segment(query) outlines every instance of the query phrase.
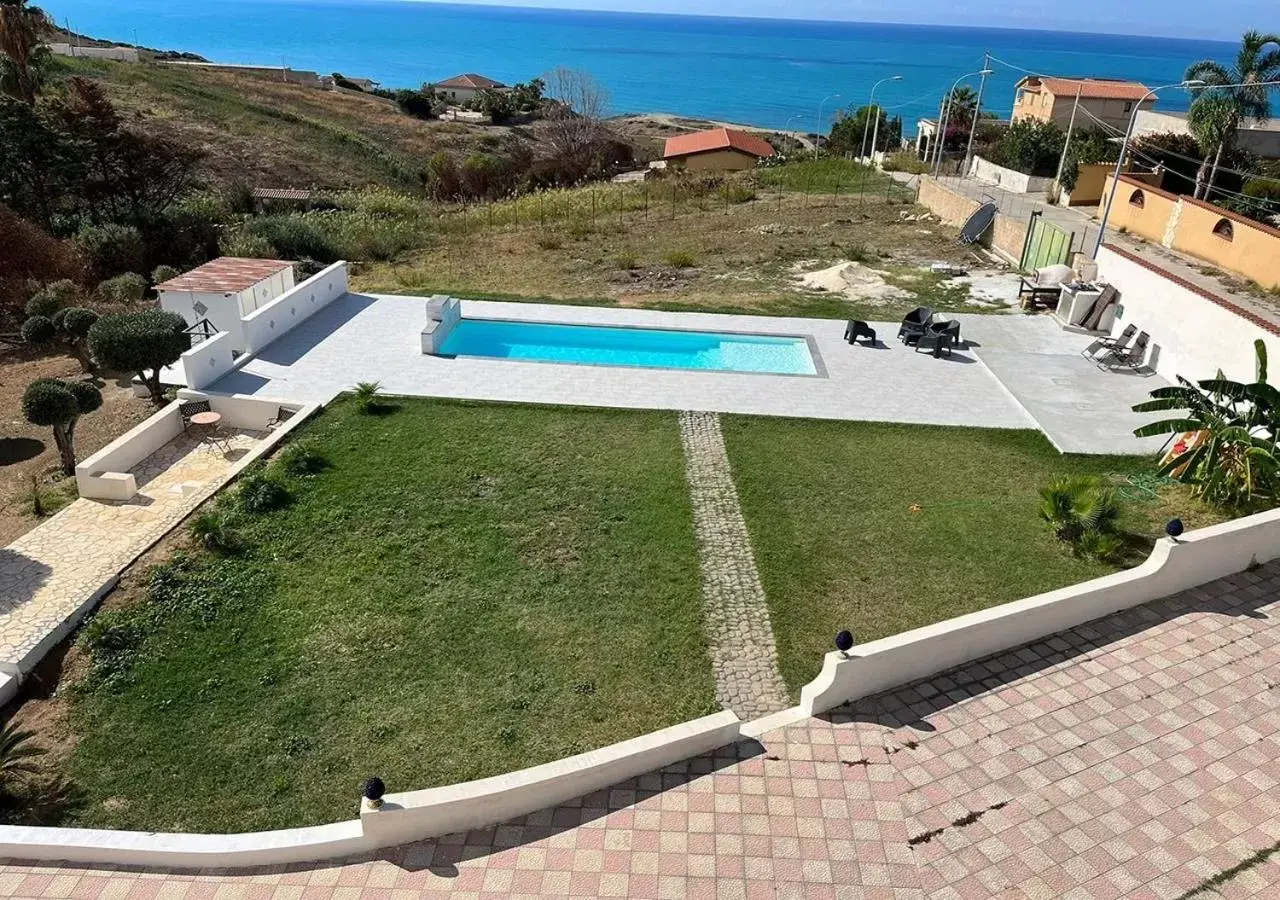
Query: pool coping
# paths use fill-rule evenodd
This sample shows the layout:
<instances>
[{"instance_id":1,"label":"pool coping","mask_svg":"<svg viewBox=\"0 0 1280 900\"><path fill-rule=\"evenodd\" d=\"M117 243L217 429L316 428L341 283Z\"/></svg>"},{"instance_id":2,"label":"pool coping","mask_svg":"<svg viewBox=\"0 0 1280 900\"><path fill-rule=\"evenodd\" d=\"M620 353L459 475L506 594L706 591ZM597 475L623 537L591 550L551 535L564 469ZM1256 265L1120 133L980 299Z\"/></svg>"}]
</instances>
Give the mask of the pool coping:
<instances>
[{"instance_id":1,"label":"pool coping","mask_svg":"<svg viewBox=\"0 0 1280 900\"><path fill-rule=\"evenodd\" d=\"M797 373L719 369L704 369L669 366L630 365L566 360L521 359L465 354L434 353L429 355L444 359L500 360L510 362L555 365L567 365L613 369L624 369L694 373L709 373L719 375L765 376L795 378L829 378L829 373L814 335L718 329L713 331L703 328L672 326L657 327L568 322L495 316L467 317L463 315L457 322L476 321L567 327L609 328L619 330L664 331L769 338L787 338L804 341L814 364L815 373Z\"/></svg>"}]
</instances>

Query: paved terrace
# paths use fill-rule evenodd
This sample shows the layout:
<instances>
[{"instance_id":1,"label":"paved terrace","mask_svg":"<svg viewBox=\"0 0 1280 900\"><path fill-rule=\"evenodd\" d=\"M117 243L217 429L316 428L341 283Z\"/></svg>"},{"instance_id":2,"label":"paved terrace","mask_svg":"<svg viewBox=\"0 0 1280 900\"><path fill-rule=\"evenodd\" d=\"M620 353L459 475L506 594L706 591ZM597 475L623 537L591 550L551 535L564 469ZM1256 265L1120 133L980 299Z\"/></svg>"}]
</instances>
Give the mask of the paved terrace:
<instances>
[{"instance_id":1,"label":"paved terrace","mask_svg":"<svg viewBox=\"0 0 1280 900\"><path fill-rule=\"evenodd\" d=\"M1221 898L1274 897L1280 890L1280 858L1261 858L1280 838L1280 693L1274 672L1280 664L1280 567L1273 564L1062 633L765 736L721 755L700 758L494 828L408 845L364 859L228 873L142 872L52 865L0 867L0 894L11 896L218 898L619 897L795 897L1076 900L1182 898L1221 873L1228 873L1215 889Z\"/></svg>"},{"instance_id":2,"label":"paved terrace","mask_svg":"<svg viewBox=\"0 0 1280 900\"><path fill-rule=\"evenodd\" d=\"M940 360L896 342L897 323L875 323L881 345L851 347L843 342L844 322L821 319L717 315L464 300L466 317L753 332L811 336L826 374L816 377L575 365L469 358L450 359L422 355L419 334L426 320L425 298L351 294L338 299L209 388L216 392L250 394L265 398L325 402L360 380L379 381L387 392L410 395L637 408L651 408L1000 428L1041 428L1063 451L1101 453L1153 453L1161 441L1132 438L1132 429L1144 421L1129 409L1162 380L1102 372L1079 355L1089 339L1063 330L1049 317L960 315L970 347Z\"/></svg>"},{"instance_id":3,"label":"paved terrace","mask_svg":"<svg viewBox=\"0 0 1280 900\"><path fill-rule=\"evenodd\" d=\"M237 431L230 438L226 452L187 435L179 436L133 468L139 493L126 502L80 498L0 552L0 671L26 670L35 649L51 639L105 584L227 482L232 467L261 438L257 432Z\"/></svg>"}]
</instances>

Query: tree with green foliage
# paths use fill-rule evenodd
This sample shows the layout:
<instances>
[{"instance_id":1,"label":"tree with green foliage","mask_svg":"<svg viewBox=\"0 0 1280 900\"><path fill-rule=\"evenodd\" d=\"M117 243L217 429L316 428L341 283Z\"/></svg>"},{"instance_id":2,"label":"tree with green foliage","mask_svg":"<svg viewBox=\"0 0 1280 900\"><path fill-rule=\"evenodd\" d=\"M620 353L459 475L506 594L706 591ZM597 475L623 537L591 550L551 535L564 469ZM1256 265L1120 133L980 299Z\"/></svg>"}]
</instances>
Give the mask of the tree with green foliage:
<instances>
[{"instance_id":1,"label":"tree with green foliage","mask_svg":"<svg viewBox=\"0 0 1280 900\"><path fill-rule=\"evenodd\" d=\"M33 105L50 57L50 51L42 42L44 37L51 29L50 19L42 9L28 4L26 0L0 0L0 92L24 104Z\"/></svg>"},{"instance_id":2,"label":"tree with green foliage","mask_svg":"<svg viewBox=\"0 0 1280 900\"><path fill-rule=\"evenodd\" d=\"M67 381L51 378L41 378L31 383L22 395L23 416L32 424L52 427L64 474L70 476L75 474L76 458L74 447L74 432L79 417L97 409L102 405L103 398L98 388L88 381Z\"/></svg>"},{"instance_id":3,"label":"tree with green foliage","mask_svg":"<svg viewBox=\"0 0 1280 900\"><path fill-rule=\"evenodd\" d=\"M1104 561L1114 558L1122 548L1124 542L1117 531L1120 508L1115 489L1096 476L1072 476L1056 479L1040 491L1040 516L1050 527L1058 539L1071 545L1074 551L1083 556Z\"/></svg>"},{"instance_id":4,"label":"tree with green foliage","mask_svg":"<svg viewBox=\"0 0 1280 900\"><path fill-rule=\"evenodd\" d=\"M93 372L93 362L87 346L88 331L100 317L98 313L90 309L81 307L59 308L51 316L35 315L28 318L21 327L21 335L26 343L36 346L47 346L58 342L80 363L83 373Z\"/></svg>"},{"instance_id":5,"label":"tree with green foliage","mask_svg":"<svg viewBox=\"0 0 1280 900\"><path fill-rule=\"evenodd\" d=\"M1235 99L1223 90L1201 92L1192 103L1187 116L1187 124L1200 146L1207 149L1202 163L1197 172L1194 196L1197 200L1206 198L1213 186L1225 152L1234 141L1241 122L1240 107Z\"/></svg>"},{"instance_id":6,"label":"tree with green foliage","mask_svg":"<svg viewBox=\"0 0 1280 900\"><path fill-rule=\"evenodd\" d=\"M1197 89L1197 95L1210 90L1224 93L1231 98L1241 119L1249 118L1260 121L1270 118L1271 112L1269 82L1280 80L1280 33L1264 33L1252 30L1242 35L1241 46L1233 63L1228 66L1216 60L1208 59L1194 63L1186 70L1185 79L1204 81L1207 88Z\"/></svg>"},{"instance_id":7,"label":"tree with green foliage","mask_svg":"<svg viewBox=\"0 0 1280 900\"><path fill-rule=\"evenodd\" d=\"M1109 133L1099 129L1077 129L1073 133L1069 144L1064 151L1064 158L1060 183L1063 189L1070 191L1075 188L1081 165L1108 162L1115 162L1118 158L1119 148Z\"/></svg>"},{"instance_id":8,"label":"tree with green foliage","mask_svg":"<svg viewBox=\"0 0 1280 900\"><path fill-rule=\"evenodd\" d=\"M1267 383L1267 353L1264 341L1255 341L1256 371L1255 382L1247 384L1226 379L1222 375L1195 383L1179 376L1177 385L1153 389L1151 399L1133 407L1135 412L1144 413L1176 409L1188 411L1183 416L1158 421L1136 429L1135 436L1144 437L1197 433L1198 441L1178 442L1158 473L1192 485L1194 494L1218 506L1230 509L1248 509L1261 505L1275 505L1280 496L1280 390Z\"/></svg>"},{"instance_id":9,"label":"tree with green foliage","mask_svg":"<svg viewBox=\"0 0 1280 900\"><path fill-rule=\"evenodd\" d=\"M1030 119L1021 119L1012 123L995 148L993 162L1029 175L1048 176L1055 174L1065 143L1065 135L1055 122Z\"/></svg>"},{"instance_id":10,"label":"tree with green foliage","mask_svg":"<svg viewBox=\"0 0 1280 900\"><path fill-rule=\"evenodd\" d=\"M147 388L153 403L160 405L164 403L164 394L160 382L160 370L174 363L191 346L186 321L176 313L154 310L103 316L89 329L89 346L94 358L105 368L134 373Z\"/></svg>"},{"instance_id":11,"label":"tree with green foliage","mask_svg":"<svg viewBox=\"0 0 1280 900\"><path fill-rule=\"evenodd\" d=\"M107 302L126 305L139 302L145 297L148 286L148 280L143 276L133 272L126 272L101 282L97 288L97 295Z\"/></svg>"},{"instance_id":12,"label":"tree with green foliage","mask_svg":"<svg viewBox=\"0 0 1280 900\"><path fill-rule=\"evenodd\" d=\"M899 146L901 142L902 128L902 117L890 117L882 107L865 105L850 113L839 116L833 125L828 139L823 142L829 150L838 154L849 153L860 155L869 147L874 135L876 146L866 152L873 152ZM876 126L877 118L879 122L878 133Z\"/></svg>"}]
</instances>

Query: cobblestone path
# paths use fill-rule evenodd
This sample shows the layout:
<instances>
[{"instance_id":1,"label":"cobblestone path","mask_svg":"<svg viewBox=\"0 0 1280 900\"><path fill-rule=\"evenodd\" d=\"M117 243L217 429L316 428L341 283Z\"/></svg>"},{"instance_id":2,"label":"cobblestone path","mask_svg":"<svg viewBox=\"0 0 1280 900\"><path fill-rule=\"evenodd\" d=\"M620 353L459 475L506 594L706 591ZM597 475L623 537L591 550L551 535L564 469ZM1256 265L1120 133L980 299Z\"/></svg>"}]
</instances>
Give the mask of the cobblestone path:
<instances>
[{"instance_id":1,"label":"cobblestone path","mask_svg":"<svg viewBox=\"0 0 1280 900\"><path fill-rule=\"evenodd\" d=\"M779 671L774 638L763 592L729 464L717 413L681 412L679 420L700 556L706 616L718 702L747 721L790 706L787 689Z\"/></svg>"}]
</instances>

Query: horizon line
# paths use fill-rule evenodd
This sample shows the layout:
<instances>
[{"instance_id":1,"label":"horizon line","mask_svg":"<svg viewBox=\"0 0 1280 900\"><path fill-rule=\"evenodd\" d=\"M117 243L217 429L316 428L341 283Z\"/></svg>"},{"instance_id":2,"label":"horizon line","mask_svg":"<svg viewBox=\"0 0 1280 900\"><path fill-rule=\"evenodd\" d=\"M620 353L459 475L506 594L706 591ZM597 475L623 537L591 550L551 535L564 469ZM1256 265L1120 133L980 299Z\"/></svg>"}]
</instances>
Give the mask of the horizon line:
<instances>
[{"instance_id":1,"label":"horizon line","mask_svg":"<svg viewBox=\"0 0 1280 900\"><path fill-rule=\"evenodd\" d=\"M983 25L958 23L950 24L851 18L812 18L800 16L720 14L710 12L688 13L619 8L598 8L546 5L536 2L514 4L508 0L310 0L310 2L341 4L410 4L473 9L477 8L500 9L516 11L532 10L550 12L611 14L666 18L705 19L725 21L802 23L844 25L882 25L934 29L941 31L956 30L1142 38L1158 38L1196 43L1220 43L1233 46L1239 38L1187 36L1183 34L1124 31L1061 29Z\"/></svg>"}]
</instances>

